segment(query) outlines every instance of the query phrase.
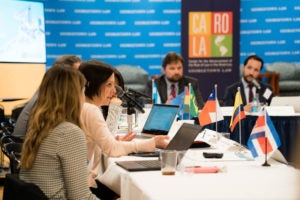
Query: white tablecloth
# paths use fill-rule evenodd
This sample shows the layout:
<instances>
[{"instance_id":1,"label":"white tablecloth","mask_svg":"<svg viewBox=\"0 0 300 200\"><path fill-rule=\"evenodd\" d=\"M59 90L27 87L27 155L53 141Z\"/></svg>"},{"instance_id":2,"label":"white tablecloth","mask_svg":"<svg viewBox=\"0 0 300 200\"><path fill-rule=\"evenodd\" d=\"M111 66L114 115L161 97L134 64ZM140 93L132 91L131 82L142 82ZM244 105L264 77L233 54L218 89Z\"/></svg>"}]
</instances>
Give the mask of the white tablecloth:
<instances>
[{"instance_id":1,"label":"white tablecloth","mask_svg":"<svg viewBox=\"0 0 300 200\"><path fill-rule=\"evenodd\" d=\"M253 200L257 199L264 200L278 200L300 199L300 197L297 190L300 189L298 180L300 176L299 172L290 167L281 165L272 164L272 167L263 167L253 163L248 166L232 166L227 168L227 172L223 172L214 174L201 174L185 175L177 174L174 176L163 176L159 171L153 172L146 172L124 173L121 179L121 196L122 200L131 200L135 199L144 200L155 200L176 199L181 200L218 199L222 200L226 199L235 200L233 199L242 200Z\"/></svg>"},{"instance_id":2,"label":"white tablecloth","mask_svg":"<svg viewBox=\"0 0 300 200\"><path fill-rule=\"evenodd\" d=\"M300 182L300 172L292 167L272 160L270 161L271 167L262 167L263 161L240 161L212 160L199 158L199 152L189 151L187 157L195 157L190 161L189 165L217 166L222 170L218 173L196 174L190 174L177 172L175 176L163 176L160 171L134 172L129 172L117 166L114 162L116 160L141 159L134 157L123 157L115 159L109 159L109 164L106 173L99 179L121 195L121 200L163 200L176 199L180 200L217 199L260 200L281 200L300 199Z\"/></svg>"}]
</instances>

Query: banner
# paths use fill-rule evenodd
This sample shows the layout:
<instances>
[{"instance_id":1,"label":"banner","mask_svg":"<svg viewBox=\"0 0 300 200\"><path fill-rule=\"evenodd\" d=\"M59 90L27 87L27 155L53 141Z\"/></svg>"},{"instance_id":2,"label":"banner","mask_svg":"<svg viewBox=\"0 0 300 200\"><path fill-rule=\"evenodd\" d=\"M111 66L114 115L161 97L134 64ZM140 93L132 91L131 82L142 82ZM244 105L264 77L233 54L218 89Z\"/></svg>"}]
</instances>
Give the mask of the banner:
<instances>
[{"instance_id":1,"label":"banner","mask_svg":"<svg viewBox=\"0 0 300 200\"><path fill-rule=\"evenodd\" d=\"M173 51L180 53L180 0L151 0L147 1L133 0L45 0L45 16L47 51L47 67L50 67L56 58L63 54L74 54L80 57L84 60L96 59L109 63L114 66L121 65L130 65L142 68L148 72L149 76L161 74L161 62L166 53Z\"/></svg>"},{"instance_id":2,"label":"banner","mask_svg":"<svg viewBox=\"0 0 300 200\"><path fill-rule=\"evenodd\" d=\"M252 1L242 0L241 3L240 38L241 43L240 58L241 62L248 56L255 53L261 56L265 62L265 66L274 62L283 61L281 62L300 63L300 46L299 48L300 40L300 0L292 0L288 1L282 0L250 0Z\"/></svg>"},{"instance_id":3,"label":"banner","mask_svg":"<svg viewBox=\"0 0 300 200\"><path fill-rule=\"evenodd\" d=\"M195 77L199 80L199 87L205 100L210 95L210 90L216 83L219 87L219 96L223 97L226 86L239 79L239 48L240 1L238 0L229 1L209 0L200 0L194 1L186 0L182 0L181 17L182 19L181 34L181 53L185 60L184 69L184 74Z\"/></svg>"},{"instance_id":4,"label":"banner","mask_svg":"<svg viewBox=\"0 0 300 200\"><path fill-rule=\"evenodd\" d=\"M125 64L142 68L148 72L149 76L161 74L161 62L166 53L172 51L183 54L186 60L185 74L199 78L200 83L199 87L203 93L203 99L207 99L213 86L211 82L218 84L218 96L221 103L225 86L234 82L239 78L239 67L248 55L256 53L264 59L265 65L278 61L300 63L300 11L300 0L294 0L250 0L233 1L195 0L151 0L145 1L137 0L36 0L44 3L45 17L47 68L51 66L56 58L63 54L75 54L84 60L95 59L110 63L114 66ZM217 31L204 36L214 36L209 44L213 47L207 50L211 54L205 58L194 55L188 57L189 28L188 12L194 12L194 22L202 22L199 28L203 28L204 16L210 15L215 17L213 28ZM207 15L199 15L203 18L197 19L199 12L205 12ZM204 50L202 41L200 48L202 55ZM216 43L212 43L214 38Z\"/></svg>"}]
</instances>

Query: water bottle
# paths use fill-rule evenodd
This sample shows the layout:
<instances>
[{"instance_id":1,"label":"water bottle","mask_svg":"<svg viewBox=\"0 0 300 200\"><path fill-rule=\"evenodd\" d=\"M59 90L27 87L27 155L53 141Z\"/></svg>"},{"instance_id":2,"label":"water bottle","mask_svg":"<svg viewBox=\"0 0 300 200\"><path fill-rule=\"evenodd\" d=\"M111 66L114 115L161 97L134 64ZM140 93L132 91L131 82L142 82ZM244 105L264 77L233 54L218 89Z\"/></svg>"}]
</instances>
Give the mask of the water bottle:
<instances>
[{"instance_id":1,"label":"water bottle","mask_svg":"<svg viewBox=\"0 0 300 200\"><path fill-rule=\"evenodd\" d=\"M253 99L253 100L251 104L251 112L258 112L259 110L259 103L258 94L256 94Z\"/></svg>"}]
</instances>

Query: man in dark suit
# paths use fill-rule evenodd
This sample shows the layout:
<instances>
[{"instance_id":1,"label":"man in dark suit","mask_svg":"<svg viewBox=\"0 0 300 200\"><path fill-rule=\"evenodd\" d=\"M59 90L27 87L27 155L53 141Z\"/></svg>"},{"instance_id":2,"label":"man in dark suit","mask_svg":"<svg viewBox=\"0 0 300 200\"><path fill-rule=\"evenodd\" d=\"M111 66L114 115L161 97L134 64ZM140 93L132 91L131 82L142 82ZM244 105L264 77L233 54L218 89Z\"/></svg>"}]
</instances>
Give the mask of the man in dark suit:
<instances>
[{"instance_id":1,"label":"man in dark suit","mask_svg":"<svg viewBox=\"0 0 300 200\"><path fill-rule=\"evenodd\" d=\"M258 77L263 67L264 62L258 55L252 55L245 59L243 68L243 72L241 80L227 87L225 91L223 106L234 106L234 102L236 93L238 87L240 87L240 91L245 111L250 112L251 108L251 103L255 94L258 94L260 104L261 103L266 103L269 105L274 94L273 93L270 85L262 83L258 83L256 80Z\"/></svg>"},{"instance_id":2,"label":"man in dark suit","mask_svg":"<svg viewBox=\"0 0 300 200\"><path fill-rule=\"evenodd\" d=\"M194 90L197 104L198 108L201 110L204 104L203 99L200 92L197 79L183 75L183 60L182 56L173 52L169 52L165 57L162 62L162 70L163 74L154 80L156 84L162 103L168 104L171 100L184 91L185 86L188 86L190 82ZM153 80L149 81L146 89L146 93L150 96L152 96L152 81Z\"/></svg>"}]
</instances>

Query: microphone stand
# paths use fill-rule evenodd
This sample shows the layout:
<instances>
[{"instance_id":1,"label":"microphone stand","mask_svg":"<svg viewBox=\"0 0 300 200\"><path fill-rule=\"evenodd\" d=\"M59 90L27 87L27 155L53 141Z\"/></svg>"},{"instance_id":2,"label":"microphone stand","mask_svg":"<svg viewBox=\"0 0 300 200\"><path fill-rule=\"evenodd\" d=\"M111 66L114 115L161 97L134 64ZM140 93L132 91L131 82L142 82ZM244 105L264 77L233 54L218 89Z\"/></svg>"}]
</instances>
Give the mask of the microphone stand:
<instances>
[{"instance_id":1,"label":"microphone stand","mask_svg":"<svg viewBox=\"0 0 300 200\"><path fill-rule=\"evenodd\" d=\"M115 86L116 88L117 96L122 99L121 100L126 102L127 104L127 116L128 132L132 132L133 128L133 119L132 114L136 113L135 109L143 113L145 112L143 108L135 99L135 97L131 97L129 94L129 93L124 92L124 90L119 86Z\"/></svg>"},{"instance_id":2,"label":"microphone stand","mask_svg":"<svg viewBox=\"0 0 300 200\"><path fill-rule=\"evenodd\" d=\"M133 114L135 114L136 113L134 108L134 104L130 101L128 101L127 104L127 118L128 128L128 132L132 132L133 130Z\"/></svg>"}]
</instances>

